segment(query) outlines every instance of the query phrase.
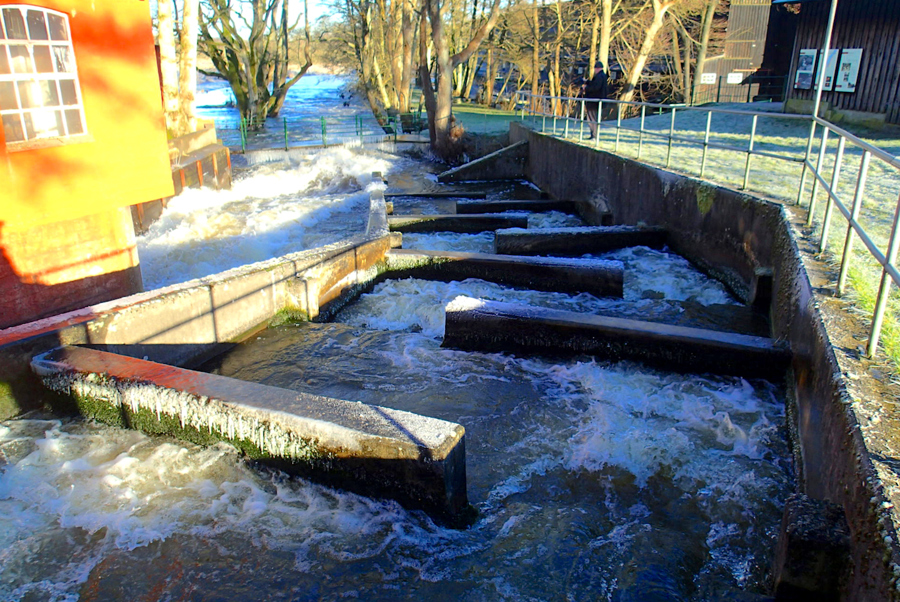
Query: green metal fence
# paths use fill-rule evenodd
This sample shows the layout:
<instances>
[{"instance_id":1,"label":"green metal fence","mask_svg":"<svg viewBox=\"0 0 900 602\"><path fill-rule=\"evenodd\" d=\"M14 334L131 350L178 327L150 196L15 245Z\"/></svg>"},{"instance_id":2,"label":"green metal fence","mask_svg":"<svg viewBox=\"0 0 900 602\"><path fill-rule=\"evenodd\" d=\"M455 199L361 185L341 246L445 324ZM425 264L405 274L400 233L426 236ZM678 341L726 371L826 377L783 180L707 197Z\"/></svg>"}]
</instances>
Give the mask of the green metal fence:
<instances>
[{"instance_id":1,"label":"green metal fence","mask_svg":"<svg viewBox=\"0 0 900 602\"><path fill-rule=\"evenodd\" d=\"M405 131L399 114L382 125L370 114L358 114L341 118L271 118L259 121L246 119L234 120L216 120L216 130L225 145L241 152L249 150L280 148L287 149L306 146L364 145L396 140L398 135Z\"/></svg>"}]
</instances>

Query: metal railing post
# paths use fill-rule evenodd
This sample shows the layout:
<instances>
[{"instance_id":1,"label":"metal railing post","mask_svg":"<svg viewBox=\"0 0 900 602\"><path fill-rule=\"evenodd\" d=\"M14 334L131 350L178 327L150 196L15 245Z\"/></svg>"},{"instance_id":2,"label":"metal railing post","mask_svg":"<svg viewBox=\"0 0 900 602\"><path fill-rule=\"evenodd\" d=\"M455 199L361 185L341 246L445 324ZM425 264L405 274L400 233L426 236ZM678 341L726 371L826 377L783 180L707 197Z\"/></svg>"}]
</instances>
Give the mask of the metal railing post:
<instances>
[{"instance_id":1,"label":"metal railing post","mask_svg":"<svg viewBox=\"0 0 900 602\"><path fill-rule=\"evenodd\" d=\"M723 76L720 75L718 81L718 88L717 92L716 101L717 103L720 102L722 88Z\"/></svg>"},{"instance_id":2,"label":"metal railing post","mask_svg":"<svg viewBox=\"0 0 900 602\"><path fill-rule=\"evenodd\" d=\"M707 110L707 119L702 155L700 173L700 177L703 178L705 170L706 165L710 134L712 112Z\"/></svg>"},{"instance_id":3,"label":"metal railing post","mask_svg":"<svg viewBox=\"0 0 900 602\"><path fill-rule=\"evenodd\" d=\"M322 139L323 147L327 147L327 130L325 117L324 116L320 118L321 120Z\"/></svg>"},{"instance_id":4,"label":"metal railing post","mask_svg":"<svg viewBox=\"0 0 900 602\"><path fill-rule=\"evenodd\" d=\"M798 193L796 205L800 205L804 193L806 178L806 173L812 148L813 141L815 137L816 123L815 119L812 117L810 133L808 140L807 147L801 172L800 180L798 188Z\"/></svg>"},{"instance_id":5,"label":"metal railing post","mask_svg":"<svg viewBox=\"0 0 900 602\"><path fill-rule=\"evenodd\" d=\"M821 144L817 160L815 174L818 176L823 169L825 156L827 149L827 145L829 128L823 126L823 131ZM814 214L819 186L819 178L815 177L813 182L812 191L809 207L806 225L811 226L814 220Z\"/></svg>"},{"instance_id":6,"label":"metal railing post","mask_svg":"<svg viewBox=\"0 0 900 602\"><path fill-rule=\"evenodd\" d=\"M742 190L746 190L748 187L751 162L755 140L755 135L759 116L754 114L752 120L752 124L750 137L746 160Z\"/></svg>"},{"instance_id":7,"label":"metal railing post","mask_svg":"<svg viewBox=\"0 0 900 602\"><path fill-rule=\"evenodd\" d=\"M840 135L836 158L830 187L833 194L837 195L837 191L845 148L846 139ZM819 253L824 252L827 246L827 240L829 232L834 203L832 196L829 194L823 219L821 237L819 247Z\"/></svg>"},{"instance_id":8,"label":"metal railing post","mask_svg":"<svg viewBox=\"0 0 900 602\"><path fill-rule=\"evenodd\" d=\"M553 100L553 97L551 97L550 102L550 111L552 112L553 124L553 136L556 136L557 132L557 117L556 104Z\"/></svg>"},{"instance_id":9,"label":"metal railing post","mask_svg":"<svg viewBox=\"0 0 900 602\"><path fill-rule=\"evenodd\" d=\"M838 296L843 295L847 277L849 270L849 262L852 254L853 240L853 223L858 219L861 208L871 156L870 151L865 151L862 158L851 213L851 217L848 224L838 281L836 288L836 292Z\"/></svg>"},{"instance_id":10,"label":"metal railing post","mask_svg":"<svg viewBox=\"0 0 900 602\"><path fill-rule=\"evenodd\" d=\"M622 108L622 104L618 102L616 106L617 108L616 133L615 144L615 148L614 152L618 153L619 149L620 135L621 128Z\"/></svg>"},{"instance_id":11,"label":"metal railing post","mask_svg":"<svg viewBox=\"0 0 900 602\"><path fill-rule=\"evenodd\" d=\"M241 147L242 153L246 153L247 139L247 134L245 120L244 118L241 118L239 128L240 126Z\"/></svg>"},{"instance_id":12,"label":"metal railing post","mask_svg":"<svg viewBox=\"0 0 900 602\"><path fill-rule=\"evenodd\" d=\"M563 137L568 139L569 135L569 113L568 100L566 103L564 117L564 130Z\"/></svg>"},{"instance_id":13,"label":"metal railing post","mask_svg":"<svg viewBox=\"0 0 900 602\"><path fill-rule=\"evenodd\" d=\"M645 120L646 106L642 104L641 109L641 115L639 135L639 139L638 160L642 159L641 158L642 152L642 147L644 134Z\"/></svg>"},{"instance_id":14,"label":"metal railing post","mask_svg":"<svg viewBox=\"0 0 900 602\"><path fill-rule=\"evenodd\" d=\"M583 136L585 115L585 103L583 99L580 102L580 118L579 137L579 141L583 140Z\"/></svg>"},{"instance_id":15,"label":"metal railing post","mask_svg":"<svg viewBox=\"0 0 900 602\"><path fill-rule=\"evenodd\" d=\"M546 133L546 118L547 112L545 109L545 99L541 97L541 108L542 124L541 133Z\"/></svg>"},{"instance_id":16,"label":"metal railing post","mask_svg":"<svg viewBox=\"0 0 900 602\"><path fill-rule=\"evenodd\" d=\"M601 99L598 103L597 116L596 116L595 143L595 148L599 149L600 145L600 130L602 121L603 107L603 100Z\"/></svg>"},{"instance_id":17,"label":"metal railing post","mask_svg":"<svg viewBox=\"0 0 900 602\"><path fill-rule=\"evenodd\" d=\"M284 140L285 151L289 150L288 132L287 119L283 118Z\"/></svg>"},{"instance_id":18,"label":"metal railing post","mask_svg":"<svg viewBox=\"0 0 900 602\"><path fill-rule=\"evenodd\" d=\"M882 275L876 302L871 331L867 347L867 357L873 358L877 350L884 318L890 294L892 279L887 267L895 267L898 250L900 246L900 233L898 233L898 222L900 222L900 198L898 198L889 245L885 258L886 262L883 267Z\"/></svg>"},{"instance_id":19,"label":"metal railing post","mask_svg":"<svg viewBox=\"0 0 900 602\"><path fill-rule=\"evenodd\" d=\"M666 162L665 167L668 169L670 165L671 154L673 145L673 137L674 133L675 121L676 109L673 107L671 107L671 114L670 129L668 139L668 146L667 151Z\"/></svg>"}]
</instances>

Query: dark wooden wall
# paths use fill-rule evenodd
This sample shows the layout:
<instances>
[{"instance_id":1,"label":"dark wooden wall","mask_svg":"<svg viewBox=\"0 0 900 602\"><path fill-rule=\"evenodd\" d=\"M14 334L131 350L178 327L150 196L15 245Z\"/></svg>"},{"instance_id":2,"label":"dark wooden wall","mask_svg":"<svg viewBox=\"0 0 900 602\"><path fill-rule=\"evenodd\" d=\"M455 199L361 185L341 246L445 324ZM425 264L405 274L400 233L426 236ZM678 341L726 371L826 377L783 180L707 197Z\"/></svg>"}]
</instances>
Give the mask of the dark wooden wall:
<instances>
[{"instance_id":1,"label":"dark wooden wall","mask_svg":"<svg viewBox=\"0 0 900 602\"><path fill-rule=\"evenodd\" d=\"M900 123L900 95L898 91L900 76L900 3L895 0L842 0L838 5L831 47L839 49L848 48L862 48L863 52L856 89L853 93L824 91L822 100L839 109L881 113L886 113L888 123ZM800 90L793 87L796 68L800 50L806 48L821 48L824 39L830 2L807 2L802 4L793 52L788 93L788 98L811 100L815 99L815 90Z\"/></svg>"}]
</instances>

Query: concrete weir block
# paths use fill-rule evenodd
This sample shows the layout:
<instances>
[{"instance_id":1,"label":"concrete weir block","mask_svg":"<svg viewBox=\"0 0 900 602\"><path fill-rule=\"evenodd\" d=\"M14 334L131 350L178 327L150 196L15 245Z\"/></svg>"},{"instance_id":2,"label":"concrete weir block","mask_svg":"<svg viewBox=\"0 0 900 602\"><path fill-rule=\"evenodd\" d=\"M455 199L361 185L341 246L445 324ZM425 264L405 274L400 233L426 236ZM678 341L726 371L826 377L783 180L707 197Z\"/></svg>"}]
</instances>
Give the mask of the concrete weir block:
<instances>
[{"instance_id":1,"label":"concrete weir block","mask_svg":"<svg viewBox=\"0 0 900 602\"><path fill-rule=\"evenodd\" d=\"M458 424L393 409L266 386L79 347L62 347L33 358L32 369L49 389L72 397L83 415L112 425L141 430L153 434L168 434L202 444L226 441L241 449L250 458L323 483L367 495L396 499L409 508L425 510L443 522L462 525L471 512L467 501L464 428Z\"/></svg>"},{"instance_id":2,"label":"concrete weir block","mask_svg":"<svg viewBox=\"0 0 900 602\"><path fill-rule=\"evenodd\" d=\"M456 203L456 214L472 214L501 213L507 211L521 211L538 212L557 211L569 214L577 214L576 204L571 201L533 200L500 200L496 201L465 201Z\"/></svg>"},{"instance_id":3,"label":"concrete weir block","mask_svg":"<svg viewBox=\"0 0 900 602\"><path fill-rule=\"evenodd\" d=\"M526 230L517 228L498 230L495 237L495 253L507 255L544 255L568 257L576 257L589 253L601 253L633 246L647 246L653 248L661 248L666 244L667 234L664 229L632 226L600 226L596 227L554 228L535 230Z\"/></svg>"},{"instance_id":4,"label":"concrete weir block","mask_svg":"<svg viewBox=\"0 0 900 602\"><path fill-rule=\"evenodd\" d=\"M459 297L446 306L445 333L442 346L470 351L564 354L589 354L612 360L633 360L675 371L722 374L783 379L792 355L786 346L771 339L688 327L593 315L475 299L467 297Z\"/></svg>"},{"instance_id":5,"label":"concrete weir block","mask_svg":"<svg viewBox=\"0 0 900 602\"><path fill-rule=\"evenodd\" d=\"M527 141L520 141L494 152L442 173L438 175L438 182L445 183L479 180L519 179L525 177L525 168L527 153Z\"/></svg>"},{"instance_id":6,"label":"concrete weir block","mask_svg":"<svg viewBox=\"0 0 900 602\"><path fill-rule=\"evenodd\" d=\"M402 198L448 199L459 198L478 199L487 199L487 193L483 192L451 191L419 192L403 192L398 191L394 192L384 192L385 199Z\"/></svg>"},{"instance_id":7,"label":"concrete weir block","mask_svg":"<svg viewBox=\"0 0 900 602\"><path fill-rule=\"evenodd\" d=\"M477 233L506 228L527 228L528 222L527 216L522 215L518 216L486 214L482 215L461 216L455 215L416 215L394 216L387 217L391 232L411 233L449 232L462 233Z\"/></svg>"},{"instance_id":8,"label":"concrete weir block","mask_svg":"<svg viewBox=\"0 0 900 602\"><path fill-rule=\"evenodd\" d=\"M406 250L391 250L385 255L389 277L396 278L410 277L434 280L449 281L476 278L509 286L538 290L577 293L586 292L599 297L610 297L623 298L623 263L615 261L525 257L472 253Z\"/></svg>"}]
</instances>

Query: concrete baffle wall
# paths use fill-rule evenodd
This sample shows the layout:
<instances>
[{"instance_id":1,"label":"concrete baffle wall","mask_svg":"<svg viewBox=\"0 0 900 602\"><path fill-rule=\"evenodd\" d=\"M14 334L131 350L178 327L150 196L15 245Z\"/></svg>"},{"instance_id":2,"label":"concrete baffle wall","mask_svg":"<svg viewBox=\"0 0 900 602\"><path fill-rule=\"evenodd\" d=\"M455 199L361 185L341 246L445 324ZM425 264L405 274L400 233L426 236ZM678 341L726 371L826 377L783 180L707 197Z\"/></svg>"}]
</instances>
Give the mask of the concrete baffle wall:
<instances>
[{"instance_id":1,"label":"concrete baffle wall","mask_svg":"<svg viewBox=\"0 0 900 602\"><path fill-rule=\"evenodd\" d=\"M448 524L464 523L471 515L466 492L464 428L457 424L394 409L297 392L78 347L64 347L35 357L31 366L49 389L71 397L82 415L116 426L134 428L153 434L172 435L201 444L227 440L250 458L330 485L364 494L396 499L409 508L424 510Z\"/></svg>"},{"instance_id":2,"label":"concrete baffle wall","mask_svg":"<svg viewBox=\"0 0 900 602\"><path fill-rule=\"evenodd\" d=\"M772 296L765 310L770 314L774 338L788 342L793 354L788 390L789 430L793 433L800 490L812 498L835 501L844 510L851 538L850 550L852 574L841 586L840 599L858 602L900 599L897 576L900 572L900 554L892 500L888 499L874 467L838 362L830 342L802 256L792 233L791 216L782 205L644 164L637 161L537 133L516 122L510 123L510 141L528 140L527 174L530 180L553 197L582 203L582 216L597 215L597 202L611 210L616 224L656 226L667 230L667 245L728 285L739 298L753 304L755 292L769 288L760 284L760 277L770 281Z\"/></svg>"}]
</instances>

